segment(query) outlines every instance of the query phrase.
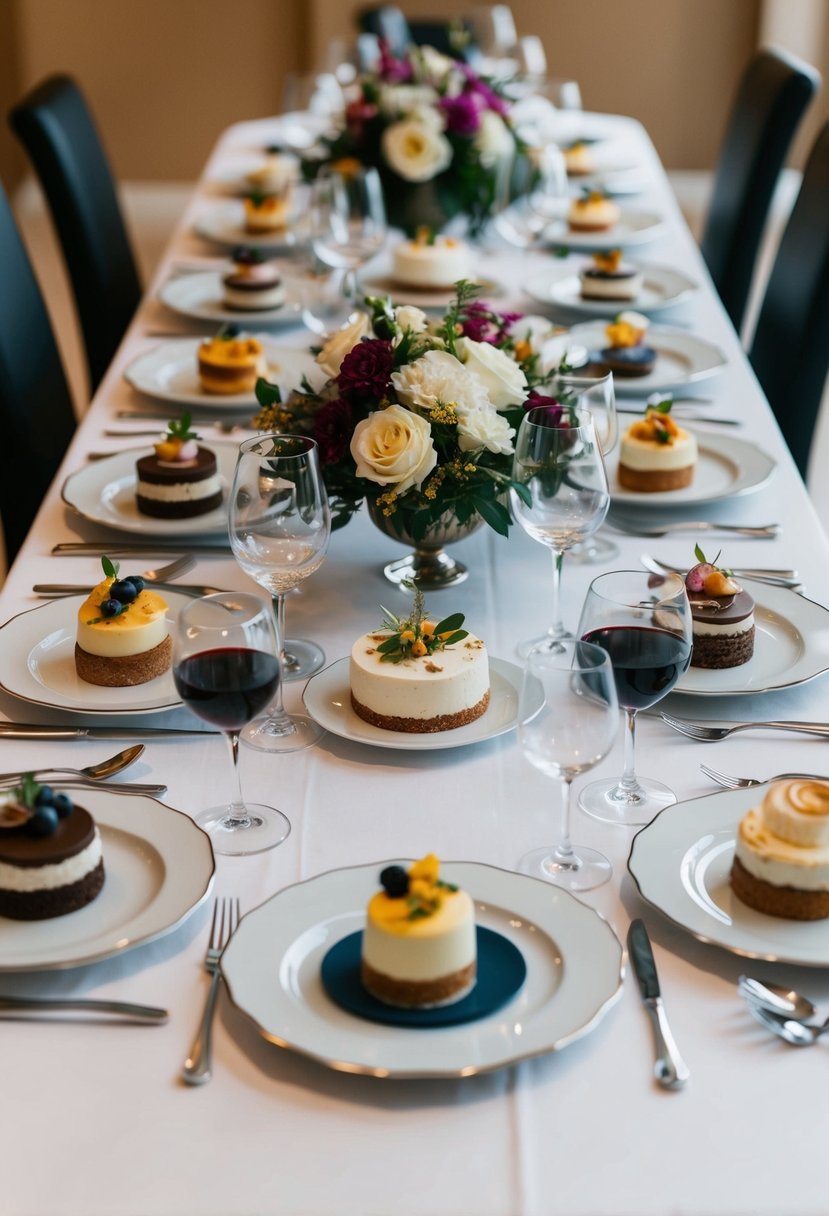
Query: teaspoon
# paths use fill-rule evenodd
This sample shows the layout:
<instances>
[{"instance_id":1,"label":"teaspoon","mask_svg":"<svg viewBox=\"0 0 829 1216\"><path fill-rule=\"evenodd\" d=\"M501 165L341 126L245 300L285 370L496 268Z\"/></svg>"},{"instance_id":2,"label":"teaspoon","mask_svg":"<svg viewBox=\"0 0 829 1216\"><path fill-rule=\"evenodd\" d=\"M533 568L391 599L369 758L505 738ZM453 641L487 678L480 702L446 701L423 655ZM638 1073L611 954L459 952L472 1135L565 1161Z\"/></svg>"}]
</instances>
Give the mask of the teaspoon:
<instances>
[{"instance_id":1,"label":"teaspoon","mask_svg":"<svg viewBox=\"0 0 829 1216\"><path fill-rule=\"evenodd\" d=\"M809 1025L787 1016L774 1013L762 1006L749 1002L748 1007L753 1017L773 1033L791 1045L800 1046L813 1045L829 1028L829 1019L818 1025Z\"/></svg>"},{"instance_id":2,"label":"teaspoon","mask_svg":"<svg viewBox=\"0 0 829 1216\"><path fill-rule=\"evenodd\" d=\"M59 767L53 767L5 773L0 773L0 783L7 783L12 780L21 779L29 771L36 778L54 774L63 774L93 781L103 780L122 771L134 762L145 751L145 744L134 744L106 760L79 769Z\"/></svg>"},{"instance_id":3,"label":"teaspoon","mask_svg":"<svg viewBox=\"0 0 829 1216\"><path fill-rule=\"evenodd\" d=\"M792 1017L802 1020L808 1020L816 1015L816 1008L810 1000L795 990L786 988L782 986L764 982L752 977L741 975L738 980L738 988L747 1001L758 1004L774 1014L784 1017Z\"/></svg>"}]
</instances>

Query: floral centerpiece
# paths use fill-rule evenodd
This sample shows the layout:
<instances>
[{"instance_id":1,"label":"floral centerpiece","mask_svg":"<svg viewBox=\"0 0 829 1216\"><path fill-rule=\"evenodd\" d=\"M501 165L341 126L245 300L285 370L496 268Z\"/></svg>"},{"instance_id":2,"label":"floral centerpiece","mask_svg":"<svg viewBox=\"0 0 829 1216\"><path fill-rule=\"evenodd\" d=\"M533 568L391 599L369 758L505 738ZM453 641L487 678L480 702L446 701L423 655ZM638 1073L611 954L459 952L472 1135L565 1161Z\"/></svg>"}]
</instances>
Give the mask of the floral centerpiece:
<instances>
[{"instance_id":1,"label":"floral centerpiece","mask_svg":"<svg viewBox=\"0 0 829 1216\"><path fill-rule=\"evenodd\" d=\"M513 442L524 411L544 403L558 410L554 399L540 395L540 344L552 328L544 318L498 313L476 298L477 287L463 282L456 285L457 294L441 321L430 323L425 313L412 306L393 307L389 299L370 298L348 326L331 335L317 354L317 362L329 378L318 391L306 380L282 402L278 387L263 379L257 383L257 397L263 408L253 422L259 429L308 435L317 441L335 528L344 525L366 499L398 532L420 542L439 521L449 518L463 524L477 516L505 536L512 521L505 500L510 486L525 498L529 491L512 481Z\"/></svg>"},{"instance_id":2,"label":"floral centerpiece","mask_svg":"<svg viewBox=\"0 0 829 1216\"><path fill-rule=\"evenodd\" d=\"M377 70L359 77L359 96L346 105L343 129L334 136L324 139L304 163L306 175L312 176L323 163L355 161L378 169L383 183L389 216L412 235L421 225L437 230L458 214L467 215L472 236L478 232L494 207L498 164L513 156L518 145L510 120L508 103L495 86L480 77L467 65L443 55L429 47L413 48L402 58L396 58L383 46Z\"/></svg>"}]
</instances>

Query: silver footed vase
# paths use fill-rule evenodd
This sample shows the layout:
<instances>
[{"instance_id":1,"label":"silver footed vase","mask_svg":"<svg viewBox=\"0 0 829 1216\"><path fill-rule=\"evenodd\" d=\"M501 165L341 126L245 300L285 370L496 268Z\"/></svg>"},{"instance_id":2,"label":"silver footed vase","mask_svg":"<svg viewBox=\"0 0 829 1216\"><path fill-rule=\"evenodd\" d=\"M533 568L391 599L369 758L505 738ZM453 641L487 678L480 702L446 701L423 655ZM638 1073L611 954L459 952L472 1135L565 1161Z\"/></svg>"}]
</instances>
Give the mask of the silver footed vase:
<instances>
[{"instance_id":1,"label":"silver footed vase","mask_svg":"<svg viewBox=\"0 0 829 1216\"><path fill-rule=\"evenodd\" d=\"M462 524L448 511L427 530L424 537L417 541L391 517L385 516L380 508L369 501L368 510L373 522L384 535L413 547L413 553L388 563L383 568L384 576L397 586L407 581L413 581L425 591L441 589L459 584L469 576L467 567L444 551L444 546L463 540L482 527L483 521L477 514Z\"/></svg>"}]
</instances>

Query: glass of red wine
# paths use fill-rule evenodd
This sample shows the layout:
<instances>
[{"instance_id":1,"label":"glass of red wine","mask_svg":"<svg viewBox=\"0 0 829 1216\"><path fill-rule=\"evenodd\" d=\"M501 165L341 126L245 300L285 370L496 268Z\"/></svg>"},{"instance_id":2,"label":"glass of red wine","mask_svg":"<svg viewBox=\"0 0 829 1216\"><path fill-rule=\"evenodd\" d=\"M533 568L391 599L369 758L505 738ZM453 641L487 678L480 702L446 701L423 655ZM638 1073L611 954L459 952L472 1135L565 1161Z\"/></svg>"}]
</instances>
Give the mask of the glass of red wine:
<instances>
[{"instance_id":1,"label":"glass of red wine","mask_svg":"<svg viewBox=\"0 0 829 1216\"><path fill-rule=\"evenodd\" d=\"M229 742L235 778L235 796L230 804L202 811L195 820L209 833L216 853L236 855L260 852L280 844L290 832L290 822L280 811L268 806L243 802L239 773L239 737L241 729L266 707L277 690L280 674L272 609L257 596L247 593L221 592L192 601L179 615L174 636L173 677L180 696L194 714L224 732Z\"/></svg>"},{"instance_id":2,"label":"glass of red wine","mask_svg":"<svg viewBox=\"0 0 829 1216\"><path fill-rule=\"evenodd\" d=\"M603 574L592 581L581 614L579 636L604 648L611 660L620 707L626 712L624 773L616 783L595 782L583 789L578 802L584 811L598 820L626 825L644 825L658 812L677 800L671 789L654 780L637 777L635 770L635 717L639 710L648 708L668 694L689 665L691 654L691 611L682 577L674 574L659 575L636 571L620 571Z\"/></svg>"},{"instance_id":3,"label":"glass of red wine","mask_svg":"<svg viewBox=\"0 0 829 1216\"><path fill-rule=\"evenodd\" d=\"M612 875L611 863L602 853L570 843L570 794L572 781L604 758L611 749L618 726L618 707L613 670L608 656L601 647L578 640L560 641L555 650L538 649L530 654L524 672L519 707L519 738L526 758L545 774L560 780L562 789L561 828L557 844L534 850L520 859L519 870L577 892L603 885Z\"/></svg>"}]
</instances>

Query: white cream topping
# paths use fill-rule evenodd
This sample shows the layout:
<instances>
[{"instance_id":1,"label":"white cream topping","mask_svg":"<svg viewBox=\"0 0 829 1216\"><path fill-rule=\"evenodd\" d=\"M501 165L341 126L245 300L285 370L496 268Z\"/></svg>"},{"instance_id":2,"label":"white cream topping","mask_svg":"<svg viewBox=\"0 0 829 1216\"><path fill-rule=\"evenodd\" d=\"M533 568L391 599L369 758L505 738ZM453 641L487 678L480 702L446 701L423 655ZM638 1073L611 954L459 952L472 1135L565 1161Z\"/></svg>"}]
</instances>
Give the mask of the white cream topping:
<instances>
[{"instance_id":1,"label":"white cream topping","mask_svg":"<svg viewBox=\"0 0 829 1216\"><path fill-rule=\"evenodd\" d=\"M766 793L762 806L762 815L766 828L776 836L789 843L805 847L829 847L829 784L812 780L796 779L774 783Z\"/></svg>"},{"instance_id":2,"label":"white cream topping","mask_svg":"<svg viewBox=\"0 0 829 1216\"><path fill-rule=\"evenodd\" d=\"M138 479L135 492L142 497L161 502L171 502L194 501L210 497L221 491L221 479L217 474L208 478L195 481L162 484L147 482Z\"/></svg>"},{"instance_id":3,"label":"white cream topping","mask_svg":"<svg viewBox=\"0 0 829 1216\"><path fill-rule=\"evenodd\" d=\"M661 444L651 440L645 440L623 435L620 444L620 463L631 469L642 471L654 471L673 470L686 467L695 463L698 455L697 439L689 432L683 432L670 444Z\"/></svg>"},{"instance_id":4,"label":"white cream topping","mask_svg":"<svg viewBox=\"0 0 829 1216\"><path fill-rule=\"evenodd\" d=\"M93 841L80 852L61 862L41 866L25 867L12 865L6 862L0 862L0 888L23 893L55 889L78 882L95 869L102 857L102 845L99 831L96 826Z\"/></svg>"},{"instance_id":5,"label":"white cream topping","mask_svg":"<svg viewBox=\"0 0 829 1216\"><path fill-rule=\"evenodd\" d=\"M443 904L435 914L405 923L405 931L401 932L377 923L369 915L363 935L362 956L374 970L397 980L419 982L439 979L469 966L476 959L476 940L473 902L466 891L446 894Z\"/></svg>"},{"instance_id":6,"label":"white cream topping","mask_svg":"<svg viewBox=\"0 0 829 1216\"><path fill-rule=\"evenodd\" d=\"M640 271L628 277L614 278L606 278L592 277L583 273L581 277L581 295L590 298L635 299L643 288L644 276Z\"/></svg>"},{"instance_id":7,"label":"white cream topping","mask_svg":"<svg viewBox=\"0 0 829 1216\"><path fill-rule=\"evenodd\" d=\"M382 716L426 720L459 713L472 708L482 700L489 688L489 673L487 653L484 644L471 634L461 641L430 656L407 659L399 663L382 662L377 647L384 635L380 632L364 635L353 644L350 661L350 686L355 699L368 709Z\"/></svg>"},{"instance_id":8,"label":"white cream topping","mask_svg":"<svg viewBox=\"0 0 829 1216\"><path fill-rule=\"evenodd\" d=\"M227 285L224 286L223 293L224 302L227 307L243 310L256 310L283 305L285 298L284 286L280 283L269 287L258 288L254 291L239 290Z\"/></svg>"},{"instance_id":9,"label":"white cream topping","mask_svg":"<svg viewBox=\"0 0 829 1216\"><path fill-rule=\"evenodd\" d=\"M813 891L829 890L829 784L814 781L794 780L775 783L767 792L761 806L748 812L739 824L736 843L736 855L749 873L773 885Z\"/></svg>"},{"instance_id":10,"label":"white cream topping","mask_svg":"<svg viewBox=\"0 0 829 1216\"><path fill-rule=\"evenodd\" d=\"M469 278L473 271L473 259L470 247L460 241L447 242L446 238L437 238L434 244L422 244L414 241L404 242L395 248L393 254L393 278L413 286L434 287L449 286L460 279Z\"/></svg>"},{"instance_id":11,"label":"white cream topping","mask_svg":"<svg viewBox=\"0 0 829 1216\"><path fill-rule=\"evenodd\" d=\"M745 619L735 623L731 622L720 624L707 621L703 622L693 621L692 630L694 636L717 636L721 637L734 636L749 632L755 625L754 614L750 613Z\"/></svg>"}]
</instances>

